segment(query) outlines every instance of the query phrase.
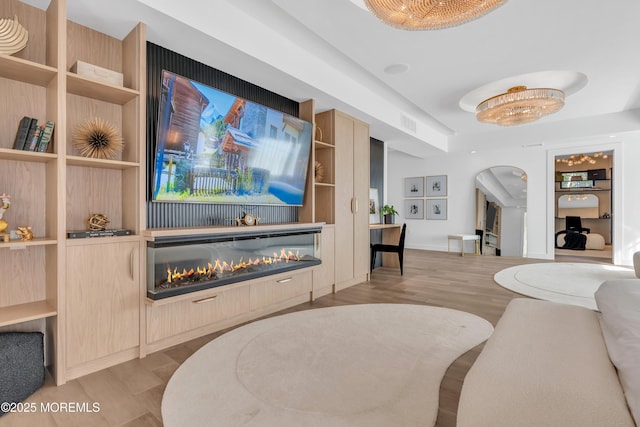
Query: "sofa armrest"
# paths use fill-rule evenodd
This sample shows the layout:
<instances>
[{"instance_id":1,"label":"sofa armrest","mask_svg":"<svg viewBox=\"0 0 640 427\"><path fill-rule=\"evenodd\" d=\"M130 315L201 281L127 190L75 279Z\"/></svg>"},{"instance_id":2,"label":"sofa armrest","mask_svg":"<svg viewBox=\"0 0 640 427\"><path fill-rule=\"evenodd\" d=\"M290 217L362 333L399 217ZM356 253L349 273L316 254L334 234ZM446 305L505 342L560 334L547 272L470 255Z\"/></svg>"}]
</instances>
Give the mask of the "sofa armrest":
<instances>
[{"instance_id":1,"label":"sofa armrest","mask_svg":"<svg viewBox=\"0 0 640 427\"><path fill-rule=\"evenodd\" d=\"M514 299L508 306L483 350L464 380L458 412L458 427L564 426L617 426L634 426L614 367L609 359L596 313L586 308L532 299Z\"/></svg>"}]
</instances>

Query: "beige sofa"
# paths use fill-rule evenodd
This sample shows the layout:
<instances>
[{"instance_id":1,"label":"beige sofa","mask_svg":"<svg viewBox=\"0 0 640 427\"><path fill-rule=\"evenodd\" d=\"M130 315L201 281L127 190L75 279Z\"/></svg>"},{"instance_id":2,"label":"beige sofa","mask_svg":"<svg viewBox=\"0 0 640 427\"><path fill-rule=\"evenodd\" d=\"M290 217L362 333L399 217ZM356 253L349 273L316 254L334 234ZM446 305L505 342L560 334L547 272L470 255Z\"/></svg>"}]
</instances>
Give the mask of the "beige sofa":
<instances>
[{"instance_id":1,"label":"beige sofa","mask_svg":"<svg viewBox=\"0 0 640 427\"><path fill-rule=\"evenodd\" d=\"M635 426L632 413L639 417L640 413L640 337L640 281L632 279L604 282L595 297L601 313L580 307L538 300L519 298L511 301L483 350L464 380L458 412L458 427L512 427L527 426L536 427Z\"/></svg>"}]
</instances>

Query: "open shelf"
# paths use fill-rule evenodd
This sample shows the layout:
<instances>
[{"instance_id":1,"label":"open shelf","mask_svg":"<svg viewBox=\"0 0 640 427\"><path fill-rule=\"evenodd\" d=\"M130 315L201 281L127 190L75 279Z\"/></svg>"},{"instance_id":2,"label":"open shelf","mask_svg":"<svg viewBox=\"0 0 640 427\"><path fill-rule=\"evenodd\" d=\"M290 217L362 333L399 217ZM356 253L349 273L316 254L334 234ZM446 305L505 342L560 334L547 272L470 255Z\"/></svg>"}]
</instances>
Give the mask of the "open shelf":
<instances>
[{"instance_id":1,"label":"open shelf","mask_svg":"<svg viewBox=\"0 0 640 427\"><path fill-rule=\"evenodd\" d=\"M315 148L319 150L320 149L331 149L336 147L332 144L316 140L314 143L315 143Z\"/></svg>"},{"instance_id":2,"label":"open shelf","mask_svg":"<svg viewBox=\"0 0 640 427\"><path fill-rule=\"evenodd\" d=\"M53 245L57 244L57 240L53 238L49 238L45 237L46 238L35 238L31 240L26 241L18 240L12 240L8 242L4 242L0 239L0 248L4 248L15 249L23 247L32 246L40 246Z\"/></svg>"},{"instance_id":3,"label":"open shelf","mask_svg":"<svg viewBox=\"0 0 640 427\"><path fill-rule=\"evenodd\" d=\"M14 149L0 148L0 159L4 160L21 161L36 162L45 163L53 161L57 158L57 154L48 153L44 153L29 151L18 150Z\"/></svg>"},{"instance_id":4,"label":"open shelf","mask_svg":"<svg viewBox=\"0 0 640 427\"><path fill-rule=\"evenodd\" d=\"M73 94L116 104L123 105L134 99L139 95L139 91L98 81L71 72L67 72L67 92Z\"/></svg>"},{"instance_id":5,"label":"open shelf","mask_svg":"<svg viewBox=\"0 0 640 427\"><path fill-rule=\"evenodd\" d=\"M89 238L73 238L71 239L67 238L66 243L66 247L72 246L76 246L95 245L108 243L132 241L136 242L140 240L140 236L136 234L130 234L132 235L120 236L91 237Z\"/></svg>"},{"instance_id":6,"label":"open shelf","mask_svg":"<svg viewBox=\"0 0 640 427\"><path fill-rule=\"evenodd\" d=\"M29 321L55 316L57 315L57 311L46 301L38 301L34 302L21 304L0 308L0 327L7 326Z\"/></svg>"},{"instance_id":7,"label":"open shelf","mask_svg":"<svg viewBox=\"0 0 640 427\"><path fill-rule=\"evenodd\" d=\"M6 55L0 55L0 77L35 85L46 87L57 74L57 70L55 68L19 58Z\"/></svg>"},{"instance_id":8,"label":"open shelf","mask_svg":"<svg viewBox=\"0 0 640 427\"><path fill-rule=\"evenodd\" d=\"M82 157L80 156L67 156L67 165L90 167L108 169L123 170L138 167L140 163L115 160L99 159Z\"/></svg>"}]
</instances>

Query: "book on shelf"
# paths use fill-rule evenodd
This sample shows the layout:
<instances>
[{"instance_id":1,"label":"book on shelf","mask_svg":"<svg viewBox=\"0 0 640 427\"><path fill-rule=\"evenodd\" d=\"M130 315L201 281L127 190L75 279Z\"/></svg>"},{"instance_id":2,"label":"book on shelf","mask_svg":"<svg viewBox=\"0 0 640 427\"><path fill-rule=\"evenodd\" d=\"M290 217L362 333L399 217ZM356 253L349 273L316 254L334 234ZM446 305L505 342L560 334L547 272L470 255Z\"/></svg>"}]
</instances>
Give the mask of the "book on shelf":
<instances>
[{"instance_id":1,"label":"book on shelf","mask_svg":"<svg viewBox=\"0 0 640 427\"><path fill-rule=\"evenodd\" d=\"M37 146L35 151L42 152L46 152L52 137L54 128L54 122L50 121L47 121L42 132Z\"/></svg>"},{"instance_id":2,"label":"book on shelf","mask_svg":"<svg viewBox=\"0 0 640 427\"><path fill-rule=\"evenodd\" d=\"M78 238L108 237L115 236L124 236L132 234L131 230L127 229L105 229L107 230L96 231L88 230L71 231L67 232L67 237L71 239Z\"/></svg>"},{"instance_id":3,"label":"book on shelf","mask_svg":"<svg viewBox=\"0 0 640 427\"><path fill-rule=\"evenodd\" d=\"M25 148L23 149L30 151L35 151L36 148L43 130L43 126L41 125L36 125L35 131L34 132L30 140L25 143ZM28 148L27 146L28 143Z\"/></svg>"},{"instance_id":4,"label":"book on shelf","mask_svg":"<svg viewBox=\"0 0 640 427\"><path fill-rule=\"evenodd\" d=\"M14 149L21 150L23 149L26 141L32 119L30 117L24 116L21 120L19 124L14 143Z\"/></svg>"},{"instance_id":5,"label":"book on shelf","mask_svg":"<svg viewBox=\"0 0 640 427\"><path fill-rule=\"evenodd\" d=\"M29 147L37 128L38 128L37 121L37 119L33 118L31 118L30 126L29 129L23 148L23 150L29 151L30 149Z\"/></svg>"}]
</instances>

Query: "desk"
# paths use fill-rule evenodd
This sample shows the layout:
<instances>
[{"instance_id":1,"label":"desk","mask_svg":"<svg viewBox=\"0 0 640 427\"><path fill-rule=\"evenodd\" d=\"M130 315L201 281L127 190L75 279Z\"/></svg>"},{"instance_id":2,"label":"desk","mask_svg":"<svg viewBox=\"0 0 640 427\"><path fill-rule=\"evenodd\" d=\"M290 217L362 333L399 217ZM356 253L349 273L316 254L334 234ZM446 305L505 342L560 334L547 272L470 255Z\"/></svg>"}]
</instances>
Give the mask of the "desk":
<instances>
[{"instance_id":1,"label":"desk","mask_svg":"<svg viewBox=\"0 0 640 427\"><path fill-rule=\"evenodd\" d=\"M474 252L477 256L479 253L480 236L473 234L474 235L460 234L453 234L448 236L448 252L450 252L450 244L451 240L461 240L461 256L464 256L465 252L464 251L464 242L468 240L475 241L474 249L475 248Z\"/></svg>"},{"instance_id":2,"label":"desk","mask_svg":"<svg viewBox=\"0 0 640 427\"><path fill-rule=\"evenodd\" d=\"M382 243L385 244L397 245L399 242L402 224L370 224L369 227L370 231L377 230L382 230ZM399 262L397 254L391 253L382 253L382 266L389 267L395 267L399 268Z\"/></svg>"}]
</instances>

